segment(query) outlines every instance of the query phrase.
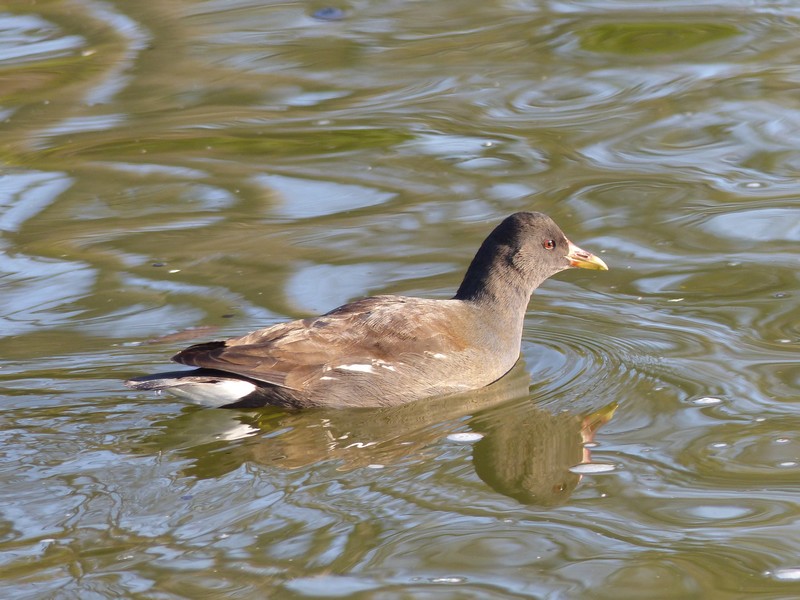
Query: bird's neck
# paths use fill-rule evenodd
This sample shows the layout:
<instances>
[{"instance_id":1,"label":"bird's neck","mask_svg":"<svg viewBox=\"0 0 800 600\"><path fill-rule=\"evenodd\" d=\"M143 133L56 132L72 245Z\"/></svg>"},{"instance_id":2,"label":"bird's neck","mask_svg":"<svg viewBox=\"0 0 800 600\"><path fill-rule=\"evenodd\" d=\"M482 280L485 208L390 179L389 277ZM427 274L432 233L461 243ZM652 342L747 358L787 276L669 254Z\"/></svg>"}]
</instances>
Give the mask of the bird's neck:
<instances>
[{"instance_id":1,"label":"bird's neck","mask_svg":"<svg viewBox=\"0 0 800 600\"><path fill-rule=\"evenodd\" d=\"M514 261L515 250L509 246L494 244L488 239L477 253L466 273L454 299L475 303L496 312L509 313L518 319L524 317L531 293L540 282L532 282Z\"/></svg>"}]
</instances>

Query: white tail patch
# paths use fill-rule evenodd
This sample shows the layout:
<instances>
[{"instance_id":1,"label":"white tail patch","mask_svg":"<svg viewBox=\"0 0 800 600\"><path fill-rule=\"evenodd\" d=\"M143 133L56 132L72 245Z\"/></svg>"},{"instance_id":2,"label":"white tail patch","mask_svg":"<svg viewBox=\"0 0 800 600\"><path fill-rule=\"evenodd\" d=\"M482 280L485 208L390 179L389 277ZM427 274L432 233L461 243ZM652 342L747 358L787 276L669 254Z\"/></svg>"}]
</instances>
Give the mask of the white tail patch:
<instances>
[{"instance_id":1,"label":"white tail patch","mask_svg":"<svg viewBox=\"0 0 800 600\"><path fill-rule=\"evenodd\" d=\"M447 355L442 353L425 351L424 353L425 355L435 359L443 359L447 358Z\"/></svg>"},{"instance_id":2,"label":"white tail patch","mask_svg":"<svg viewBox=\"0 0 800 600\"><path fill-rule=\"evenodd\" d=\"M252 383L246 381L229 379L223 379L213 382L194 382L180 383L174 386L163 388L166 392L204 406L213 407L219 407L236 402L254 391L257 387Z\"/></svg>"}]
</instances>

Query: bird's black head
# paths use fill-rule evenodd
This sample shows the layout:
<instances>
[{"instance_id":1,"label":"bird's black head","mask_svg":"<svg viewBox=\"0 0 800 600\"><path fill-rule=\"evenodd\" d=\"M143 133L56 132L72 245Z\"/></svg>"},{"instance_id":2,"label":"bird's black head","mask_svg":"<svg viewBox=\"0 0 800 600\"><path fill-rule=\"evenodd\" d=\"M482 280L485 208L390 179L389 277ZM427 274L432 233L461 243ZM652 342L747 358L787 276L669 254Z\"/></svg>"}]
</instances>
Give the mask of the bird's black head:
<instances>
[{"instance_id":1,"label":"bird's black head","mask_svg":"<svg viewBox=\"0 0 800 600\"><path fill-rule=\"evenodd\" d=\"M551 218L540 212L518 212L504 219L485 240L474 258L456 295L457 299L476 299L487 294L501 301L506 294L523 292L529 296L546 278L571 267L608 270L603 260L573 245Z\"/></svg>"}]
</instances>

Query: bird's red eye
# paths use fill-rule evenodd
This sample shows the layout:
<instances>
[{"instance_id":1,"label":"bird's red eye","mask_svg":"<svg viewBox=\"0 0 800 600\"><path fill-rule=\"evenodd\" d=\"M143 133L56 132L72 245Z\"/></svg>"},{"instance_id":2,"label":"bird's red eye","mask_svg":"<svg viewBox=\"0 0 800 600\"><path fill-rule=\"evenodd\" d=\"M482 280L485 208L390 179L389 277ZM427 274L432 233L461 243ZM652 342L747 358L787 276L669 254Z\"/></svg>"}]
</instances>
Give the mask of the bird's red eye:
<instances>
[{"instance_id":1,"label":"bird's red eye","mask_svg":"<svg viewBox=\"0 0 800 600\"><path fill-rule=\"evenodd\" d=\"M543 247L548 250L551 250L555 248L555 241L551 239L550 239L543 241Z\"/></svg>"}]
</instances>

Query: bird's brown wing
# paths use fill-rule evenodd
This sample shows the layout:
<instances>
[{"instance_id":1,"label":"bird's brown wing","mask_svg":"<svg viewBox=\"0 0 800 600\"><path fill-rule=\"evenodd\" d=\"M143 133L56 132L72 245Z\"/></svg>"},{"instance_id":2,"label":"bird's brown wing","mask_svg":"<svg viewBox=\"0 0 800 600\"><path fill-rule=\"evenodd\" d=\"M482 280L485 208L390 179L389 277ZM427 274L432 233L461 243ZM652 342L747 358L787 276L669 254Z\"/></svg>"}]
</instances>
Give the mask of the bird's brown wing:
<instances>
[{"instance_id":1,"label":"bird's brown wing","mask_svg":"<svg viewBox=\"0 0 800 600\"><path fill-rule=\"evenodd\" d=\"M252 332L242 337L190 346L173 357L176 362L233 373L257 380L300 391L332 369L342 365L367 364L375 360L390 363L410 354L445 353L463 350L465 345L459 337L452 335L453 327L459 320L449 308L451 301L431 300L378 295L345 305L319 317L284 323Z\"/></svg>"}]
</instances>

